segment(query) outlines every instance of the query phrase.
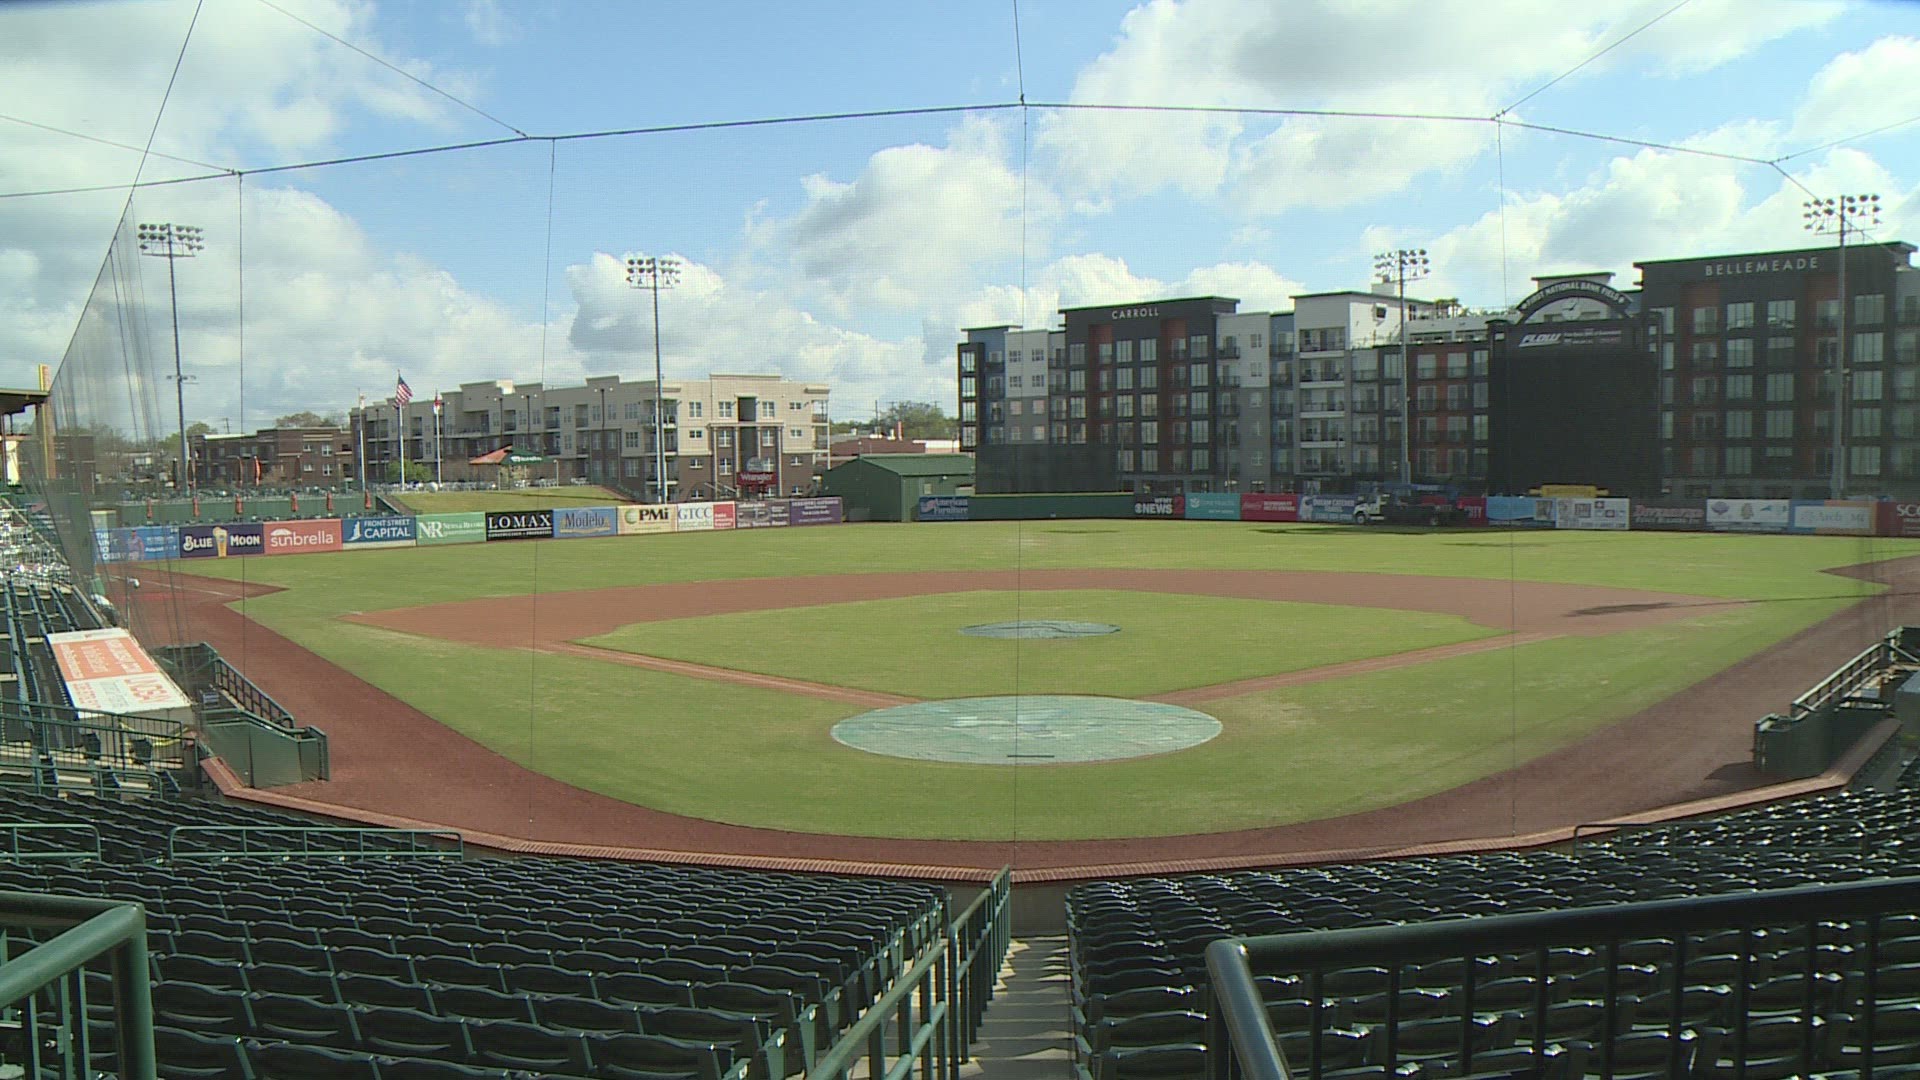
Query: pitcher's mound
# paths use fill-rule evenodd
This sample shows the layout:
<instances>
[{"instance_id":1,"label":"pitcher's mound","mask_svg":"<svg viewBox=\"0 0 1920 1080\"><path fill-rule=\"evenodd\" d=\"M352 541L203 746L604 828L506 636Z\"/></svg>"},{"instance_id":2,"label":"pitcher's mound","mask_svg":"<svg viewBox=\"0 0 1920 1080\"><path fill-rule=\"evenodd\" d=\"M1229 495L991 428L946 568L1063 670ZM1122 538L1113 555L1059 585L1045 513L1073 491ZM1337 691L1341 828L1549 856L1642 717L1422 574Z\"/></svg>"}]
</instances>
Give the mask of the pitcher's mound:
<instances>
[{"instance_id":1,"label":"pitcher's mound","mask_svg":"<svg viewBox=\"0 0 1920 1080\"><path fill-rule=\"evenodd\" d=\"M1024 695L917 702L873 711L841 721L831 731L835 740L857 750L909 759L973 764L1024 765L1108 761L1172 752L1201 744L1220 734L1221 722L1200 712L1174 705L1094 696Z\"/></svg>"}]
</instances>

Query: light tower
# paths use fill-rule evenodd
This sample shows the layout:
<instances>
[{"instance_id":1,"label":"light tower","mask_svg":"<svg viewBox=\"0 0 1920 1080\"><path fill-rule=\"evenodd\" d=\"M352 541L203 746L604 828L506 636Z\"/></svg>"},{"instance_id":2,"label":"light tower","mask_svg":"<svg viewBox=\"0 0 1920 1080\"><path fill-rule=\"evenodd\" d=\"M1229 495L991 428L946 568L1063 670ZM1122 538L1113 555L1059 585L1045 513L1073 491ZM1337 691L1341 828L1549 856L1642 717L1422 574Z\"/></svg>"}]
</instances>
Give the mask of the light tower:
<instances>
[{"instance_id":1,"label":"light tower","mask_svg":"<svg viewBox=\"0 0 1920 1080\"><path fill-rule=\"evenodd\" d=\"M176 283L174 265L177 259L194 257L204 248L202 228L162 223L147 223L138 225L137 233L141 254L167 259L173 344L180 451L180 477L178 487L191 495L194 485L190 468L184 409L184 383L187 378L182 371Z\"/></svg>"},{"instance_id":2,"label":"light tower","mask_svg":"<svg viewBox=\"0 0 1920 1080\"><path fill-rule=\"evenodd\" d=\"M663 288L670 289L677 283L680 265L676 259L660 257L632 257L627 260L627 280L632 287L646 289L652 293L653 337L655 367L654 438L657 502L668 502L664 447L664 387L662 371L659 318L659 293Z\"/></svg>"},{"instance_id":3,"label":"light tower","mask_svg":"<svg viewBox=\"0 0 1920 1080\"><path fill-rule=\"evenodd\" d=\"M1849 346L1846 244L1848 232L1879 225L1880 194L1845 194L1831 198L1806 200L1803 205L1803 226L1807 231L1819 234L1833 233L1837 235L1838 257L1838 345L1833 385L1832 462L1830 473L1830 498L1843 499L1848 469L1844 460Z\"/></svg>"},{"instance_id":4,"label":"light tower","mask_svg":"<svg viewBox=\"0 0 1920 1080\"><path fill-rule=\"evenodd\" d=\"M1408 329L1406 283L1426 276L1431 270L1426 249L1397 249L1375 255L1375 268L1382 281L1396 281L1400 313L1399 335L1402 391L1401 414L1402 423L1401 442L1400 482L1410 488L1412 481L1410 438L1411 422L1410 407L1412 371L1408 362Z\"/></svg>"}]
</instances>

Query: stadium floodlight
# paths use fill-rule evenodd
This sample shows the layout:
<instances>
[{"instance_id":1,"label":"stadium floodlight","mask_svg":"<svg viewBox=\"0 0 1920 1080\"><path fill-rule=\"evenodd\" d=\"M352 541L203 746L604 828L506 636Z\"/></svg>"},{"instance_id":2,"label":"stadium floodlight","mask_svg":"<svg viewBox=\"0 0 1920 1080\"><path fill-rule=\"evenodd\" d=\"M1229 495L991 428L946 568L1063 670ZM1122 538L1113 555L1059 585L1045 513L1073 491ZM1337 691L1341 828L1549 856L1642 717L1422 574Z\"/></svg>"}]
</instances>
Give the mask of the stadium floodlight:
<instances>
[{"instance_id":1,"label":"stadium floodlight","mask_svg":"<svg viewBox=\"0 0 1920 1080\"><path fill-rule=\"evenodd\" d=\"M142 223L136 229L141 254L166 259L168 266L174 359L180 454L180 478L177 487L193 494L194 482L190 467L184 409L184 384L187 378L182 371L177 296L174 265L178 259L195 257L204 247L203 230L198 227L164 223Z\"/></svg>"},{"instance_id":2,"label":"stadium floodlight","mask_svg":"<svg viewBox=\"0 0 1920 1080\"><path fill-rule=\"evenodd\" d=\"M659 293L662 288L671 289L677 283L680 269L679 260L663 257L630 257L627 261L627 280L631 287L651 290L652 295L653 337L655 367L654 410L654 437L657 501L664 504L668 501L666 468L664 450L664 385L662 372L659 317Z\"/></svg>"},{"instance_id":3,"label":"stadium floodlight","mask_svg":"<svg viewBox=\"0 0 1920 1080\"><path fill-rule=\"evenodd\" d=\"M1839 310L1837 323L1838 341L1833 381L1832 458L1830 473L1830 498L1843 499L1848 471L1844 458L1849 346L1847 326L1848 295L1846 282L1847 266L1846 250L1848 233L1880 225L1880 196L1876 192L1806 200L1803 204L1803 229L1816 234L1836 234L1838 251L1837 305Z\"/></svg>"},{"instance_id":4,"label":"stadium floodlight","mask_svg":"<svg viewBox=\"0 0 1920 1080\"><path fill-rule=\"evenodd\" d=\"M1406 282L1424 277L1431 271L1429 257L1426 249L1397 249L1374 255L1375 268L1380 280L1397 282L1400 321L1399 334L1401 369L1401 442L1400 481L1410 489L1412 481L1410 433L1411 429L1410 403L1412 394L1411 381L1412 372L1408 360L1408 324L1406 292Z\"/></svg>"}]
</instances>

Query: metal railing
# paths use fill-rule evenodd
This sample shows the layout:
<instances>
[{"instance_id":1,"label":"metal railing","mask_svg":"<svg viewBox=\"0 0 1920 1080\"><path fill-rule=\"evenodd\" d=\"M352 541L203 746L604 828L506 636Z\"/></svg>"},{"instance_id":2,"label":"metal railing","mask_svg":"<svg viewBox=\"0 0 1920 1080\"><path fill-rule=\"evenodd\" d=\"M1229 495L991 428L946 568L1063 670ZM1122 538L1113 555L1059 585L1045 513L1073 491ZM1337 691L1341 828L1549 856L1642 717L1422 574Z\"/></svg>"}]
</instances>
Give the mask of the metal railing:
<instances>
[{"instance_id":1,"label":"metal railing","mask_svg":"<svg viewBox=\"0 0 1920 1080\"><path fill-rule=\"evenodd\" d=\"M292 857L345 859L401 857L458 859L464 856L464 837L456 830L413 830L364 827L219 825L185 825L172 828L167 837L167 861L248 857Z\"/></svg>"},{"instance_id":2,"label":"metal railing","mask_svg":"<svg viewBox=\"0 0 1920 1080\"><path fill-rule=\"evenodd\" d=\"M14 1018L28 1050L24 1076L93 1076L83 966L108 958L112 979L117 1075L124 1080L154 1080L156 1073L145 915L141 905L116 901L22 893L0 893L0 927L59 930L57 935L0 964L0 1013Z\"/></svg>"},{"instance_id":3,"label":"metal railing","mask_svg":"<svg viewBox=\"0 0 1920 1080\"><path fill-rule=\"evenodd\" d=\"M99 861L102 856L101 838L97 828L89 824L69 822L2 822L0 826L0 858L9 861L31 861L88 859ZM27 842L33 838L51 838L45 843ZM63 835L76 838L66 843L57 838Z\"/></svg>"},{"instance_id":4,"label":"metal railing","mask_svg":"<svg viewBox=\"0 0 1920 1080\"><path fill-rule=\"evenodd\" d=\"M155 652L187 692L197 697L204 691L210 689L220 692L242 709L265 720L287 727L297 726L293 715L268 695L205 643L165 647Z\"/></svg>"},{"instance_id":5,"label":"metal railing","mask_svg":"<svg viewBox=\"0 0 1920 1080\"><path fill-rule=\"evenodd\" d=\"M1876 680L1887 670L1900 663L1920 665L1920 658L1901 648L1904 630L1896 629L1837 669L1825 679L1794 700L1790 708L1790 717L1797 720L1837 700L1847 697Z\"/></svg>"},{"instance_id":6,"label":"metal railing","mask_svg":"<svg viewBox=\"0 0 1920 1080\"><path fill-rule=\"evenodd\" d=\"M1835 851L1865 853L1872 849L1873 839L1868 829L1855 819L1831 817L1803 818L1782 817L1756 829L1754 834L1743 838L1740 847L1815 852ZM1664 838L1696 833L1726 834L1727 826L1724 821L1697 820L1666 822L1592 822L1575 825L1572 837L1575 855L1579 854L1584 842L1589 847L1604 838L1614 847L1633 846L1665 847ZM1792 833L1803 828L1812 831L1846 834L1845 843L1823 836L1811 842Z\"/></svg>"},{"instance_id":7,"label":"metal railing","mask_svg":"<svg viewBox=\"0 0 1920 1080\"><path fill-rule=\"evenodd\" d=\"M918 1068L924 1080L957 1080L991 996L995 978L1011 944L1009 910L1011 895L1010 869L1002 867L991 883L948 923L945 932L920 950L915 960L806 1072L806 1078L850 1078L863 1056L865 1080L905 1080ZM888 1024L894 1027L890 1063Z\"/></svg>"},{"instance_id":8,"label":"metal railing","mask_svg":"<svg viewBox=\"0 0 1920 1080\"><path fill-rule=\"evenodd\" d=\"M1556 1005L1550 986L1553 950L1592 947L1598 972L1601 1009L1590 1072L1609 1078L1615 1073L1616 1034L1636 1025L1664 1037L1666 1075L1686 1075L1690 1046L1681 1035L1704 1025L1686 1020L1687 970L1690 935L1720 931L1738 934L1736 971L1711 979L1729 994L1730 1064L1711 1071L1747 1075L1755 953L1762 936L1780 935L1805 947L1803 970L1789 970L1804 986L1797 1006L1780 1013L1797 1025L1794 1076L1821 1071L1823 1054L1870 1080L1877 1056L1881 923L1885 916L1920 912L1920 876L1562 910L1214 941L1205 954L1216 1007L1209 1021L1210 1073L1218 1080L1239 1076L1265 1080L1316 1077L1333 1067L1325 1061L1326 1023L1335 1013L1325 980L1329 972L1378 967L1386 995L1382 1039L1369 1058L1392 1072L1404 1059L1398 1043L1402 981L1406 967L1433 961L1508 956L1534 968L1531 1034L1525 1039L1534 1068L1544 1065L1556 1040L1548 1034L1549 1013ZM1847 985L1859 989L1858 1018L1842 1034L1855 1040L1849 1054L1845 1038L1832 1039L1816 1002L1823 992L1821 953L1842 932L1860 963ZM1309 1019L1303 1036L1307 1061L1296 1066L1283 1051L1256 979L1285 973L1303 975ZM1656 1028L1644 1025L1648 1017L1625 1011L1639 1004L1621 988L1633 965L1622 960L1622 945L1649 941L1666 946L1670 959L1657 974L1667 1013ZM1460 963L1458 1041L1448 1059L1465 1074L1488 1048L1476 1046L1475 964Z\"/></svg>"}]
</instances>

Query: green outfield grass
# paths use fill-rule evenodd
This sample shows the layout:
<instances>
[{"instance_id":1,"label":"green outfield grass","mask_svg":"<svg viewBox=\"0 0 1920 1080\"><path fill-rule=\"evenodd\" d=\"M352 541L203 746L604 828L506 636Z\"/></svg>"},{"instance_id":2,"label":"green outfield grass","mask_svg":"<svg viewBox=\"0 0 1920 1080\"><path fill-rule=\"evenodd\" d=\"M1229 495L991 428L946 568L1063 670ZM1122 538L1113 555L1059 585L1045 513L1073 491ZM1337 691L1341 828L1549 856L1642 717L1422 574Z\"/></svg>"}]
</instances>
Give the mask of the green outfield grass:
<instances>
[{"instance_id":1,"label":"green outfield grass","mask_svg":"<svg viewBox=\"0 0 1920 1080\"><path fill-rule=\"evenodd\" d=\"M743 670L924 698L1013 694L1085 694L1138 697L1481 638L1496 632L1456 617L1413 612L1108 590L1064 590L1020 593L981 591L639 623L587 641L598 646ZM962 635L961 627L1014 620L1067 619L1121 626L1120 633L1079 639L1007 640ZM1162 665L1140 661L1157 656L1178 657L1181 662Z\"/></svg>"},{"instance_id":2,"label":"green outfield grass","mask_svg":"<svg viewBox=\"0 0 1920 1080\"><path fill-rule=\"evenodd\" d=\"M1920 553L1920 542L1821 537L1525 532L1408 533L1258 524L1089 521L795 529L373 551L190 564L194 572L286 587L234 606L503 754L569 783L668 811L756 826L869 835L1030 839L1164 835L1294 822L1401 802L1513 766L1632 713L1880 589L1824 569ZM830 726L860 708L567 657L429 641L340 620L338 615L466 598L672 581L946 569L1018 567L1260 568L1428 574L1486 579L1491 590L1508 578L1624 586L1771 602L1710 609L1678 623L1606 637L1549 641L1371 675L1224 699L1205 706L1226 728L1218 740L1180 753L1109 764L1022 768L915 763L852 751L831 741ZM866 678L839 655L855 639L884 664L905 666L968 642L930 596L894 610L926 618L841 627L835 617L866 602L784 613L802 618L807 632L788 632L785 619L741 632L748 660L822 682ZM1206 627L1150 640L1131 659L1143 669L1218 664L1219 640ZM1309 660L1310 643L1269 642L1268 671ZM987 655L974 693L1004 693L1015 676ZM656 633L706 635L725 616L654 626ZM1019 649L1026 668L1035 648L1079 642L979 642Z\"/></svg>"},{"instance_id":3,"label":"green outfield grass","mask_svg":"<svg viewBox=\"0 0 1920 1080\"><path fill-rule=\"evenodd\" d=\"M632 502L630 498L596 485L575 486L489 491L415 491L387 496L388 500L403 505L418 514L529 510L582 506L608 506Z\"/></svg>"}]
</instances>

